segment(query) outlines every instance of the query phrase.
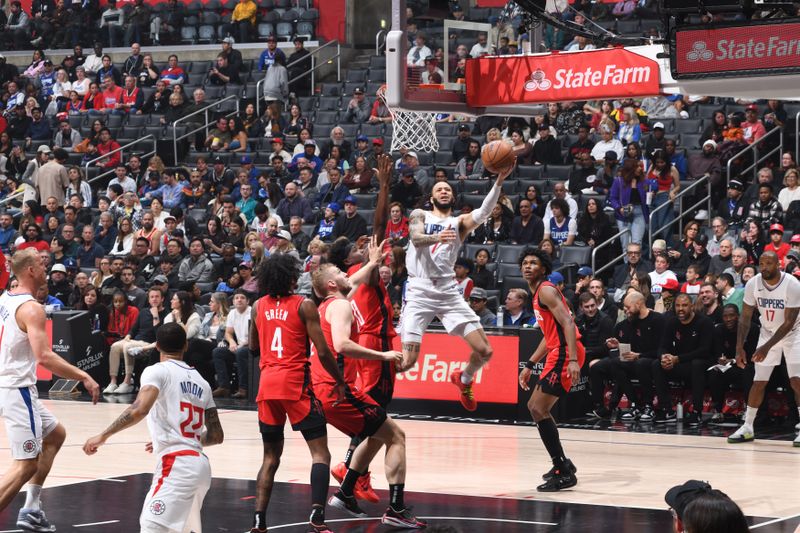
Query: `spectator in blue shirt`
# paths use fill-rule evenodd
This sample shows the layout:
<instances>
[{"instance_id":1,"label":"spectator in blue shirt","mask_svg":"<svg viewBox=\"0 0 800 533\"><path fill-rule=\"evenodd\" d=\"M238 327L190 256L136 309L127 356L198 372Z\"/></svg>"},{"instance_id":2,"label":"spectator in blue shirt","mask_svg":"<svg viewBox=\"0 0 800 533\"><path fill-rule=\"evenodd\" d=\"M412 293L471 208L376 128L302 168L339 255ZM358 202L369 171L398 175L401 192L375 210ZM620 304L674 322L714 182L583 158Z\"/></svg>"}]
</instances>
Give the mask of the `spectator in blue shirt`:
<instances>
[{"instance_id":1,"label":"spectator in blue shirt","mask_svg":"<svg viewBox=\"0 0 800 533\"><path fill-rule=\"evenodd\" d=\"M286 59L285 55L281 50L277 48L277 39L273 36L269 36L267 40L267 47L261 54L259 58L259 71L265 71L274 64L276 56L282 56L285 64L286 64Z\"/></svg>"},{"instance_id":2,"label":"spectator in blue shirt","mask_svg":"<svg viewBox=\"0 0 800 533\"><path fill-rule=\"evenodd\" d=\"M241 198L240 187L246 184L251 186L251 190L255 191L259 189L258 181L250 176L246 169L243 168L238 171L237 180L232 189L230 195L234 202L238 202Z\"/></svg>"},{"instance_id":3,"label":"spectator in blue shirt","mask_svg":"<svg viewBox=\"0 0 800 533\"><path fill-rule=\"evenodd\" d=\"M329 181L321 187L317 196L315 203L317 208L330 203L335 203L342 206L346 198L349 196L350 192L348 188L341 180L341 171L337 168L332 168L327 173Z\"/></svg>"},{"instance_id":4,"label":"spectator in blue shirt","mask_svg":"<svg viewBox=\"0 0 800 533\"><path fill-rule=\"evenodd\" d=\"M171 209L174 207L181 207L183 202L183 187L187 185L182 182L178 181L178 172L173 169L164 172L164 184L156 190L151 192L151 196L160 198L165 209Z\"/></svg>"},{"instance_id":5,"label":"spectator in blue shirt","mask_svg":"<svg viewBox=\"0 0 800 533\"><path fill-rule=\"evenodd\" d=\"M110 212L107 211L100 214L99 219L99 224L96 229L95 234L96 242L101 245L107 255L111 250L116 240L117 234L117 229L114 223L114 219Z\"/></svg>"},{"instance_id":6,"label":"spectator in blue shirt","mask_svg":"<svg viewBox=\"0 0 800 533\"><path fill-rule=\"evenodd\" d=\"M311 206L307 199L299 195L297 186L293 181L285 185L284 194L284 198L280 200L276 211L282 220L290 220L292 216L298 216L303 219L303 223L310 222L313 216Z\"/></svg>"},{"instance_id":7,"label":"spectator in blue shirt","mask_svg":"<svg viewBox=\"0 0 800 533\"><path fill-rule=\"evenodd\" d=\"M43 115L41 108L37 107L32 110L32 120L29 125L26 134L26 140L28 143L33 140L40 141L49 141L52 139L53 135L49 122Z\"/></svg>"},{"instance_id":8,"label":"spectator in blue shirt","mask_svg":"<svg viewBox=\"0 0 800 533\"><path fill-rule=\"evenodd\" d=\"M669 157L672 164L678 171L680 176L680 180L686 180L688 166L686 158L682 152L676 152L676 143L675 139L666 139L665 146L665 152Z\"/></svg>"},{"instance_id":9,"label":"spectator in blue shirt","mask_svg":"<svg viewBox=\"0 0 800 533\"><path fill-rule=\"evenodd\" d=\"M13 226L13 216L9 213L0 214L0 250L6 255L10 255L10 244L13 243L16 232Z\"/></svg>"},{"instance_id":10,"label":"spectator in blue shirt","mask_svg":"<svg viewBox=\"0 0 800 533\"><path fill-rule=\"evenodd\" d=\"M304 146L304 152L298 154L294 156L288 166L289 170L296 176L301 168L307 167L311 168L315 176L319 174L323 167L323 161L319 157L315 155L316 147L316 142L310 139L305 141Z\"/></svg>"},{"instance_id":11,"label":"spectator in blue shirt","mask_svg":"<svg viewBox=\"0 0 800 533\"><path fill-rule=\"evenodd\" d=\"M89 225L84 225L81 235L82 240L77 250L77 257L78 263L81 268L99 268L100 261L106 254L105 249L95 241L95 230Z\"/></svg>"}]
</instances>

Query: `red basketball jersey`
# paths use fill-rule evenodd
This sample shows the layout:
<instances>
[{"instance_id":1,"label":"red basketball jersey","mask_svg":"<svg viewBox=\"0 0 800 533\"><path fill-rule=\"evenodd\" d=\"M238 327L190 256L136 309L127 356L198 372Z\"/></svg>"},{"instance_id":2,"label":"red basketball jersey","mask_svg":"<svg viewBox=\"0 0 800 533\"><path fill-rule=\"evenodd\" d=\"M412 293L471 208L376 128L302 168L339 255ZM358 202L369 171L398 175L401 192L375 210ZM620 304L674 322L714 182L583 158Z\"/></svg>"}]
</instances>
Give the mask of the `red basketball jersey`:
<instances>
[{"instance_id":1,"label":"red basketball jersey","mask_svg":"<svg viewBox=\"0 0 800 533\"><path fill-rule=\"evenodd\" d=\"M301 397L304 385L308 380L309 357L309 342L306 327L299 314L299 309L306 297L296 295L281 298L263 297L256 302L256 326L259 338L260 354L259 366L261 371L257 401L274 399L295 400Z\"/></svg>"},{"instance_id":2,"label":"red basketball jersey","mask_svg":"<svg viewBox=\"0 0 800 533\"><path fill-rule=\"evenodd\" d=\"M352 305L355 319L358 324L358 330L360 334L367 334L390 339L396 336L392 320L393 310L389 295L382 280L379 280L379 286L375 287L365 284L359 286L352 300ZM349 278L361 269L363 265L353 265L347 272Z\"/></svg>"},{"instance_id":3,"label":"red basketball jersey","mask_svg":"<svg viewBox=\"0 0 800 533\"><path fill-rule=\"evenodd\" d=\"M332 339L331 325L325 316L327 308L335 298L327 298L319 307L320 320L321 328L324 334L326 342L335 359L347 385L351 387L355 386L357 378L357 359L351 359L335 351ZM315 387L322 384L329 385L335 385L335 380L325 369L320 362L318 356L312 357L311 370L312 382ZM358 343L358 327L354 317L351 326L350 339L354 342Z\"/></svg>"},{"instance_id":4,"label":"red basketball jersey","mask_svg":"<svg viewBox=\"0 0 800 533\"><path fill-rule=\"evenodd\" d=\"M539 302L539 293L542 287L549 286L555 288L553 284L548 281L544 281L540 285L535 294L533 300L533 307L535 316L539 326L543 332L548 350L560 347L566 348L567 344L563 329L559 323L555 319L550 309ZM569 307L565 298L556 287L562 303L569 311ZM575 330L576 339L580 339L581 336L576 325Z\"/></svg>"}]
</instances>

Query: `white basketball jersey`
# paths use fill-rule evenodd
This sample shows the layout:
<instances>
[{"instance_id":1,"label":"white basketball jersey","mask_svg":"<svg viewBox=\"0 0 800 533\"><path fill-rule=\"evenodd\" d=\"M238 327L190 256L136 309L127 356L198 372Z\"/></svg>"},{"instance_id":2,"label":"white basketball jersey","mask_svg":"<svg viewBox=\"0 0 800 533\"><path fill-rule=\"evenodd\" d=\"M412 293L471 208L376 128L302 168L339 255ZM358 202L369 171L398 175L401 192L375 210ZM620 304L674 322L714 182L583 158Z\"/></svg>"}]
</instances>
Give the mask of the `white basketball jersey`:
<instances>
[{"instance_id":1,"label":"white basketball jersey","mask_svg":"<svg viewBox=\"0 0 800 533\"><path fill-rule=\"evenodd\" d=\"M35 299L29 294L12 294L7 291L0 295L0 387L7 388L16 388L32 386L36 384L36 361L26 332L20 329L16 319L16 312L21 305Z\"/></svg>"},{"instance_id":2,"label":"white basketball jersey","mask_svg":"<svg viewBox=\"0 0 800 533\"><path fill-rule=\"evenodd\" d=\"M772 334L783 324L784 320L785 309L800 307L800 282L794 276L781 272L779 281L775 286L769 287L763 280L761 274L756 275L747 282L745 286L744 303L758 308L760 315L761 328ZM792 330L784 339L794 338L800 327L800 318L797 319Z\"/></svg>"},{"instance_id":3,"label":"white basketball jersey","mask_svg":"<svg viewBox=\"0 0 800 533\"><path fill-rule=\"evenodd\" d=\"M205 410L215 407L209 385L196 370L182 361L170 360L147 367L142 374L141 387L150 385L159 389L158 397L147 417L147 422L156 455L187 449L202 451L200 440L205 427Z\"/></svg>"},{"instance_id":4,"label":"white basketball jersey","mask_svg":"<svg viewBox=\"0 0 800 533\"><path fill-rule=\"evenodd\" d=\"M417 247L411 244L407 250L406 265L410 278L434 279L445 278L455 278L454 267L462 243L460 233L456 240L450 243L437 243L429 246ZM426 235L435 235L446 229L452 229L459 233L459 224L458 217L451 216L443 218L436 217L432 212L425 211L424 230Z\"/></svg>"}]
</instances>

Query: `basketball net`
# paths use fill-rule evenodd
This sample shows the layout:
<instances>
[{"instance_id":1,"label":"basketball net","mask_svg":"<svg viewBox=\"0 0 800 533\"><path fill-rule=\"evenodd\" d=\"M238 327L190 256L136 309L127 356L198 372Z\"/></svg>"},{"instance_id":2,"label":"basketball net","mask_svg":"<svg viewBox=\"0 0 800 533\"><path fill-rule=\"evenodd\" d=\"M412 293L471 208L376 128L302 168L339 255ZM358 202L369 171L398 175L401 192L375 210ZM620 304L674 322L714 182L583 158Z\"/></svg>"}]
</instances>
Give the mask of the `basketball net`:
<instances>
[{"instance_id":1,"label":"basketball net","mask_svg":"<svg viewBox=\"0 0 800 533\"><path fill-rule=\"evenodd\" d=\"M436 133L436 114L428 112L419 112L396 109L388 105L385 95L386 89L385 85L380 88L377 94L392 116L393 131L390 151L398 151L402 147L415 151L428 152L438 151L439 145Z\"/></svg>"}]
</instances>

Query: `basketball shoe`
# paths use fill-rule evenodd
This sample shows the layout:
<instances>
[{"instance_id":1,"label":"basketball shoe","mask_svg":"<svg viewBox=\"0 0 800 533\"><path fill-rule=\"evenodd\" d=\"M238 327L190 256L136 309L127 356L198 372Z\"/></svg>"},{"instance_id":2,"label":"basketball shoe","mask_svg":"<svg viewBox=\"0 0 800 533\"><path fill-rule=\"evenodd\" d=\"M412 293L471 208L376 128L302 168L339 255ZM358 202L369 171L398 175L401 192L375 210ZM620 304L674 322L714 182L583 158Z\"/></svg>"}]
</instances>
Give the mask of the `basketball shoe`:
<instances>
[{"instance_id":1,"label":"basketball shoe","mask_svg":"<svg viewBox=\"0 0 800 533\"><path fill-rule=\"evenodd\" d=\"M451 383L458 387L460 391L460 400L463 407L469 411L475 411L477 408L477 401L475 400L473 390L474 381L468 384L464 384L461 379L464 370L456 370L451 373L450 378Z\"/></svg>"},{"instance_id":2,"label":"basketball shoe","mask_svg":"<svg viewBox=\"0 0 800 533\"><path fill-rule=\"evenodd\" d=\"M798 434L798 435L793 442L793 446L796 447L800 447L800 434Z\"/></svg>"},{"instance_id":3,"label":"basketball shoe","mask_svg":"<svg viewBox=\"0 0 800 533\"><path fill-rule=\"evenodd\" d=\"M564 464L564 469L574 474L577 472L577 467L573 464L571 460L567 458ZM542 480L546 481L550 480L556 473L559 469L554 465L548 472L542 475Z\"/></svg>"},{"instance_id":4,"label":"basketball shoe","mask_svg":"<svg viewBox=\"0 0 800 533\"><path fill-rule=\"evenodd\" d=\"M355 496L346 496L340 489L330 497L328 504L330 506L341 510L349 514L354 517L361 518L366 517L367 513L362 510L358 505Z\"/></svg>"},{"instance_id":5,"label":"basketball shoe","mask_svg":"<svg viewBox=\"0 0 800 533\"><path fill-rule=\"evenodd\" d=\"M44 511L40 509L39 510L29 509L20 509L16 525L20 528L26 531L39 532L56 532L56 527L50 523L47 519Z\"/></svg>"},{"instance_id":6,"label":"basketball shoe","mask_svg":"<svg viewBox=\"0 0 800 533\"><path fill-rule=\"evenodd\" d=\"M728 443L740 443L749 442L754 440L754 432L753 427L746 424L744 424L735 432L728 437L727 440Z\"/></svg>"},{"instance_id":7,"label":"basketball shoe","mask_svg":"<svg viewBox=\"0 0 800 533\"><path fill-rule=\"evenodd\" d=\"M364 500L373 503L378 503L380 498L371 486L371 472L368 472L359 477L354 488L354 496L358 499ZM343 481L348 469L344 462L340 462L331 469L332 476L341 484Z\"/></svg>"},{"instance_id":8,"label":"basketball shoe","mask_svg":"<svg viewBox=\"0 0 800 533\"><path fill-rule=\"evenodd\" d=\"M383 515L381 519L381 524L408 529L423 529L427 527L427 523L426 522L415 517L411 511L411 507L408 507L400 511L396 511L390 506Z\"/></svg>"},{"instance_id":9,"label":"basketball shoe","mask_svg":"<svg viewBox=\"0 0 800 533\"><path fill-rule=\"evenodd\" d=\"M577 478L574 473L566 469L556 469L551 478L537 487L537 491L542 492L555 492L573 487L577 484Z\"/></svg>"}]
</instances>

